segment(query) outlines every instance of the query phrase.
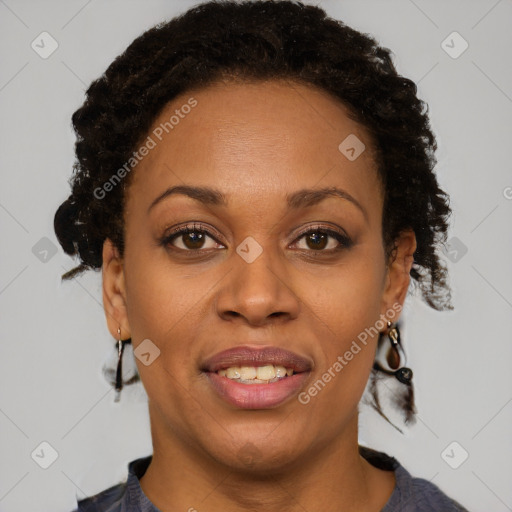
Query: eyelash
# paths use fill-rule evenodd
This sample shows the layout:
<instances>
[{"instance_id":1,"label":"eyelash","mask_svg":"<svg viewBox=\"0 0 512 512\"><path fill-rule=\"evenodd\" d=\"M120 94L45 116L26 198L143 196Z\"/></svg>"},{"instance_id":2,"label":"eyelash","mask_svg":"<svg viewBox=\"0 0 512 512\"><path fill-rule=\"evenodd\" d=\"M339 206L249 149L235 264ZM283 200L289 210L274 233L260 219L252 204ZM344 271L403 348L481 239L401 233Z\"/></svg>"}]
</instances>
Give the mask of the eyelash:
<instances>
[{"instance_id":1,"label":"eyelash","mask_svg":"<svg viewBox=\"0 0 512 512\"><path fill-rule=\"evenodd\" d=\"M197 255L198 252L207 251L204 249L183 249L172 246L172 242L181 236L192 233L202 233L207 235L218 243L213 233L202 225L193 223L195 224L175 228L168 234L162 237L159 241L160 245L167 247L171 247L183 253L191 253L191 255ZM327 235L337 240L341 245L333 249L322 250L304 249L316 255L323 253L329 255L344 249L350 248L353 244L350 238L346 235L340 232L317 225L308 228L298 234L294 242L295 244L306 235L314 233Z\"/></svg>"}]
</instances>

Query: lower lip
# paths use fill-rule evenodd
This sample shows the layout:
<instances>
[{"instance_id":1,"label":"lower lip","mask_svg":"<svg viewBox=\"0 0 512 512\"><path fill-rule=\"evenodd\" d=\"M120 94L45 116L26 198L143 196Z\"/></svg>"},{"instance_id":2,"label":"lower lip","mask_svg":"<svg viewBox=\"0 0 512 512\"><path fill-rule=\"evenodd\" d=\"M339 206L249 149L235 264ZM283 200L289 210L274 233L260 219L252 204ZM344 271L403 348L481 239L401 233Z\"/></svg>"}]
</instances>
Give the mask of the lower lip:
<instances>
[{"instance_id":1,"label":"lower lip","mask_svg":"<svg viewBox=\"0 0 512 512\"><path fill-rule=\"evenodd\" d=\"M212 384L214 389L224 400L238 408L249 409L264 409L276 407L291 397L297 394L310 372L304 372L285 377L278 381L272 383L256 384L242 384L226 377L221 376L214 372L205 372Z\"/></svg>"}]
</instances>

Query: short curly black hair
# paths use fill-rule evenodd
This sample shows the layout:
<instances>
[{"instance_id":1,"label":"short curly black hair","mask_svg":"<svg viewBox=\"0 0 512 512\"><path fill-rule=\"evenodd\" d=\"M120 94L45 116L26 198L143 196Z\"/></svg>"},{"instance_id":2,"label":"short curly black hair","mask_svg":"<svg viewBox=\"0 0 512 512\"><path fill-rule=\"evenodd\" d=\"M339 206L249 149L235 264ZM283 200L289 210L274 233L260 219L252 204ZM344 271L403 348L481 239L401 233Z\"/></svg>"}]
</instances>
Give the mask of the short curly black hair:
<instances>
[{"instance_id":1,"label":"short curly black hair","mask_svg":"<svg viewBox=\"0 0 512 512\"><path fill-rule=\"evenodd\" d=\"M384 186L383 239L389 256L400 232L411 227L418 239L411 276L419 287L423 298L433 309L452 309L446 267L438 253L439 245L446 241L450 211L448 195L439 187L434 171L436 140L431 130L426 103L418 99L416 83L398 74L392 61L390 49L380 47L375 39L329 17L323 9L291 0L264 0L246 1L220 0L203 3L167 22L159 24L140 35L129 46L87 90L85 103L73 114L72 119L77 138L74 171L70 182L72 193L56 212L54 220L55 233L65 252L79 257L82 263L61 277L66 280L87 269L100 269L102 265L102 247L105 239L110 238L123 255L124 245L123 217L125 192L131 174L100 200L93 192L105 184L130 158L166 104L180 94L226 79L253 81L283 79L316 87L329 93L347 107L352 117L366 128L374 142L379 175Z\"/></svg>"}]
</instances>

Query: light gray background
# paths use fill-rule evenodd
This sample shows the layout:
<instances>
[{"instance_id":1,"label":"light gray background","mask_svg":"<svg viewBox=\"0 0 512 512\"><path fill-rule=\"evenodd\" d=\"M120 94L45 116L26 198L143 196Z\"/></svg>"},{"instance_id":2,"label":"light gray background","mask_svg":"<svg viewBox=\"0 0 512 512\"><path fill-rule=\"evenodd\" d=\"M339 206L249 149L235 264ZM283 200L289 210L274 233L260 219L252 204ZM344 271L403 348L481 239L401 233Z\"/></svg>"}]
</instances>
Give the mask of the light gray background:
<instances>
[{"instance_id":1,"label":"light gray background","mask_svg":"<svg viewBox=\"0 0 512 512\"><path fill-rule=\"evenodd\" d=\"M78 498L98 492L124 479L128 461L152 453L145 392L140 384L123 389L121 403L113 403L114 393L101 375L101 366L114 352L114 342L107 330L101 303L101 275L91 272L61 285L60 274L75 265L59 248L55 255L37 252L43 236L58 246L53 230L53 213L70 192L67 184L74 158L74 136L69 125L72 113L82 104L85 89L139 33L197 3L188 1L55 0L46 2L0 0L0 105L2 116L0 147L1 186L0 191L0 322L2 350L0 360L0 511L71 511ZM361 441L395 456L412 474L431 480L472 511L498 512L512 510L512 378L510 368L512 352L512 240L510 225L512 210L512 165L510 161L512 106L512 2L508 0L453 1L426 0L366 1L325 0L319 3L334 17L377 37L381 44L393 50L398 71L416 81L420 97L429 104L433 128L438 138L438 175L442 186L450 193L454 211L451 233L450 266L455 312L437 313L412 296L405 311L404 341L415 380L419 413L418 424L401 435L366 407L361 414ZM48 59L42 59L30 46L42 31L48 31L60 46ZM48 441L58 453L58 459L45 471L30 456L42 441ZM454 60L440 44L455 30L470 44L467 50ZM452 463L459 461L464 449L470 456L458 469L452 469L440 455L453 440L461 445L450 453ZM460 49L460 40L449 44Z\"/></svg>"}]
</instances>

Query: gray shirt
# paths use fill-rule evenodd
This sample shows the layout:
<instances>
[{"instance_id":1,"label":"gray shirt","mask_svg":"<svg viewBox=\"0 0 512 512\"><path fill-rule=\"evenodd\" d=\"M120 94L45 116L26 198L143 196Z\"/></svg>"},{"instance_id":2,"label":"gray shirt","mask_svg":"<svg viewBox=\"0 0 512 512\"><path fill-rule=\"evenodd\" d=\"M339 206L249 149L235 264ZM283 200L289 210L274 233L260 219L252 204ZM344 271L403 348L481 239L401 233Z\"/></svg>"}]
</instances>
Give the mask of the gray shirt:
<instances>
[{"instance_id":1,"label":"gray shirt","mask_svg":"<svg viewBox=\"0 0 512 512\"><path fill-rule=\"evenodd\" d=\"M373 465L381 469L395 472L396 484L394 491L381 512L469 512L464 507L444 494L436 485L424 479L413 477L396 459L385 454L360 445L359 450L362 456ZM72 512L161 512L148 498L141 489L139 480L145 472L153 456L148 456L131 461L128 466L128 476L127 481L113 486L91 497L78 501L78 508Z\"/></svg>"}]
</instances>

